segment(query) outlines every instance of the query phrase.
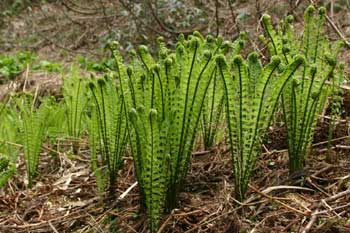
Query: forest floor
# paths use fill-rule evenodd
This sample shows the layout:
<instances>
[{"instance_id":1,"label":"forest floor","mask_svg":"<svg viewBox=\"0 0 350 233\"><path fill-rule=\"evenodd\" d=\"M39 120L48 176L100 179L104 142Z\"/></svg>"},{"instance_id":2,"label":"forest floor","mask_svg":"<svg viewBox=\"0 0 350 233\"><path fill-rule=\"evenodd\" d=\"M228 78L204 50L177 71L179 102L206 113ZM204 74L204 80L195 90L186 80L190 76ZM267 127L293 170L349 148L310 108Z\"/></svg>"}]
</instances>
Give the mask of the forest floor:
<instances>
[{"instance_id":1,"label":"forest floor","mask_svg":"<svg viewBox=\"0 0 350 233\"><path fill-rule=\"evenodd\" d=\"M303 174L293 177L288 174L288 158L286 150L279 150L280 145L266 144L266 150L259 159L250 183L246 201L241 203L234 199L233 194L234 187L229 153L227 146L219 145L211 151L199 150L193 154L192 163L184 188L180 194L179 208L164 216L160 232L300 232L306 228L310 232L350 232L350 161L348 155L350 147L350 136L342 136L333 140L332 144L335 149L329 151L325 149L328 141L316 141ZM80 142L80 152L76 155L60 151L69 151L71 141L63 140L55 145L45 145L40 162L40 176L32 189L27 189L24 178L25 168L23 161L20 161L17 173L0 196L0 232L110 232L114 225L116 232L147 232L145 216L140 212L138 189L135 183L134 172L131 157L126 157L124 167L120 173L118 181L117 198L106 207L103 198L98 195L94 178L90 170L89 152L85 141ZM270 139L277 142L284 137L283 133L273 134ZM343 134L345 124L337 126L337 134ZM317 131L322 131L325 123Z\"/></svg>"},{"instance_id":2,"label":"forest floor","mask_svg":"<svg viewBox=\"0 0 350 233\"><path fill-rule=\"evenodd\" d=\"M314 139L314 144L303 173L291 178L288 173L288 156L286 148L284 127L272 126L262 154L259 158L250 182L246 201L241 203L234 199L234 188L229 151L225 140L210 151L204 151L199 146L193 154L192 163L187 177L185 186L180 194L179 208L164 216L159 233L206 232L350 232L350 162L349 153L350 147L348 95L344 95L343 115L338 121L332 142L327 147L328 129L327 114L321 116ZM36 180L36 185L30 189L26 188L24 159L19 159L16 174L0 192L0 232L110 232L112 228L117 232L147 232L146 219L140 210L138 188L136 184L131 157L125 157L125 164L119 175L117 194L118 198L106 207L103 199L96 190L95 179L91 171L87 139L80 139L79 153L73 154L71 150L72 140L62 138L44 145L40 160L40 175ZM177 34L145 19L145 23L140 22L133 10L124 12L100 12L96 14L80 13L61 5L45 4L33 6L20 14L2 19L0 53L10 54L29 49L35 51L41 59L61 61L64 67L69 67L80 56L99 60L107 55L102 45L110 39L119 39L125 52L139 44L154 40L159 35L165 36L170 43L175 40ZM211 32L216 33L217 23L220 27L219 33L229 40L237 35L237 29L244 28L255 38L261 31L259 24L259 15L266 11L272 14L275 21L291 11L295 14L297 24L301 22L303 8L309 1L302 1L300 6L293 8L286 7L287 1L261 1L261 5L256 5L254 1L243 1L232 10L224 1L220 1L221 15L215 21L215 1L209 1L205 8L209 24L198 20L188 26L182 26L180 31L190 31L201 28L204 34ZM42 96L49 93L60 96L61 73L36 72L29 70L28 73L24 72L14 80L0 86L0 99L10 91L34 91L39 83ZM332 13L331 18L338 26L345 37L350 38L350 11L345 8ZM339 40L339 36L328 23L326 33L331 38ZM341 60L349 64L348 50L342 53ZM257 41L251 40L248 46L258 48ZM109 5L113 1L102 1ZM116 4L115 9L122 6ZM128 20L133 21L132 27Z\"/></svg>"}]
</instances>

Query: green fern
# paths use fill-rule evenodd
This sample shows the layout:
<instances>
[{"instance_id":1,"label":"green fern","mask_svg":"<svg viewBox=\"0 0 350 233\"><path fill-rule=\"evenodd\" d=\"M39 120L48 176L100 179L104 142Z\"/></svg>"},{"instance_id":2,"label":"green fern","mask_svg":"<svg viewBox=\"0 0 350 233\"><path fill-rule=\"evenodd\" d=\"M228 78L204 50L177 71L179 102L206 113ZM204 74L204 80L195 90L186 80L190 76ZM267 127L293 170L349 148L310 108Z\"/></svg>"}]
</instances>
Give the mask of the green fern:
<instances>
[{"instance_id":1,"label":"green fern","mask_svg":"<svg viewBox=\"0 0 350 233\"><path fill-rule=\"evenodd\" d=\"M259 59L257 54L254 52L248 56L247 62L239 55L233 56L233 73L224 56L217 57L217 63L218 71L224 83L226 109L228 129L230 137L230 144L235 182L235 195L238 200L243 200L248 187L248 183L256 161L261 149L261 140L267 130L275 109L281 92L283 88L294 73L304 61L303 57L298 57L289 65L284 68L282 73L276 72L281 60L275 56L272 57L271 62L264 67Z\"/></svg>"},{"instance_id":2,"label":"green fern","mask_svg":"<svg viewBox=\"0 0 350 233\"><path fill-rule=\"evenodd\" d=\"M7 182L14 174L16 171L16 162L19 151L18 147L13 145L17 143L18 133L18 115L14 108L8 107L12 105L11 104L10 98L8 104L0 105L0 116L1 120L0 125L0 187L3 187Z\"/></svg>"},{"instance_id":3,"label":"green fern","mask_svg":"<svg viewBox=\"0 0 350 233\"><path fill-rule=\"evenodd\" d=\"M118 86L114 85L113 81L109 76L104 78L91 81L89 85L94 103L92 116L90 124L90 138L92 157L92 167L97 178L98 185L100 190L103 186L102 173L107 174L109 185L109 195L111 198L114 196L117 174L122 165L123 160L122 159L126 146L128 137L127 130L126 114L123 99ZM102 154L101 160L96 157L96 151L100 151Z\"/></svg>"},{"instance_id":4,"label":"green fern","mask_svg":"<svg viewBox=\"0 0 350 233\"><path fill-rule=\"evenodd\" d=\"M296 72L292 80L287 84L282 96L282 102L285 121L287 129L288 147L290 166L290 172L293 173L302 169L312 141L314 129L317 121L317 116L324 107L327 97L330 92L329 86L325 84L326 80L333 79L336 66L336 58L342 43L336 43L330 44L326 38L322 35L322 30L325 19L325 9L321 7L317 12L313 6L309 6L304 13L304 32L300 38L294 33L291 15L285 21L281 21L280 26L276 32L273 28L269 16L263 16L263 23L268 37L265 41L268 45L271 54L279 56L282 62L281 67L290 64L296 54L303 54L306 58L306 64L303 70Z\"/></svg>"},{"instance_id":5,"label":"green fern","mask_svg":"<svg viewBox=\"0 0 350 233\"><path fill-rule=\"evenodd\" d=\"M106 188L107 181L105 177L107 176L105 167L102 162L102 158L99 158L98 154L99 150L100 142L99 125L97 116L97 112L94 105L93 107L92 105L91 117L88 124L89 128L88 127L89 133L89 140L91 156L91 165L92 171L93 171L96 178L96 182L97 190L102 197L104 193Z\"/></svg>"},{"instance_id":6,"label":"green fern","mask_svg":"<svg viewBox=\"0 0 350 233\"><path fill-rule=\"evenodd\" d=\"M20 110L21 122L20 128L22 136L22 141L24 149L24 157L26 165L28 180L28 187L31 187L33 183L33 179L38 175L38 168L39 158L41 146L45 138L48 125L47 124L51 111L50 107L52 103L50 99L43 100L39 107L35 109L35 104L31 95L28 94L15 99L17 106Z\"/></svg>"},{"instance_id":7,"label":"green fern","mask_svg":"<svg viewBox=\"0 0 350 233\"><path fill-rule=\"evenodd\" d=\"M121 57L118 52L116 43L112 44L111 48L117 64L116 74L118 78L120 87L123 92L124 101L129 113L128 117L132 123L129 128L130 134L130 147L133 153L135 170L144 204L150 223L151 232L156 232L159 226L160 216L164 209L169 211L177 205L178 194L183 185L189 164L193 145L196 134L205 97L210 81L214 79L216 66L213 55L233 46L230 44L223 47L222 38L217 41L212 37L204 38L196 32L187 40L181 35L174 53L167 49L163 40L159 39L159 48L158 58L154 58L145 46L141 46L138 55L133 51L131 58L130 67L125 66Z\"/></svg>"},{"instance_id":8,"label":"green fern","mask_svg":"<svg viewBox=\"0 0 350 233\"><path fill-rule=\"evenodd\" d=\"M62 89L63 96L66 109L66 117L68 128L68 135L75 140L79 138L82 130L84 129L83 121L85 117L85 109L89 100L87 93L87 89L86 82L80 77L79 73L78 68L73 66L70 73L69 77L64 78L64 81ZM73 144L74 151L78 150L77 149L77 145Z\"/></svg>"},{"instance_id":9,"label":"green fern","mask_svg":"<svg viewBox=\"0 0 350 233\"><path fill-rule=\"evenodd\" d=\"M217 140L217 137L222 130L220 128L224 120L224 113L225 93L223 88L223 84L220 76L216 71L213 79L208 88L207 94L205 98L201 115L201 131L203 140L204 148L209 151L215 144ZM234 43L226 42L224 43L223 48L228 47L232 49L231 57L235 56L240 52L244 45L246 40L246 33L241 33L238 39ZM226 51L221 51L224 53Z\"/></svg>"},{"instance_id":10,"label":"green fern","mask_svg":"<svg viewBox=\"0 0 350 233\"><path fill-rule=\"evenodd\" d=\"M0 188L4 186L7 182L9 178L11 178L16 171L16 167L15 163L11 162L8 158L4 157L0 157Z\"/></svg>"}]
</instances>

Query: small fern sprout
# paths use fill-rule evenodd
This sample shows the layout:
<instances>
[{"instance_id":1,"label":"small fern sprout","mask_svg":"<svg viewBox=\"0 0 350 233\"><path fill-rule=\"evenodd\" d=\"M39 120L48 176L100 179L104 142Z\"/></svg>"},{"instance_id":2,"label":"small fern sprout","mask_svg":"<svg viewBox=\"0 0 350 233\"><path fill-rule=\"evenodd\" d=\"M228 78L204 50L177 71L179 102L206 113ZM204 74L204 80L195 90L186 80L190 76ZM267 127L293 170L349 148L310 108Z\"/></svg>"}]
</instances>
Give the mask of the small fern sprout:
<instances>
[{"instance_id":1,"label":"small fern sprout","mask_svg":"<svg viewBox=\"0 0 350 233\"><path fill-rule=\"evenodd\" d=\"M1 156L0 159L0 188L4 186L9 179L10 178L11 178L16 171L16 164L12 162L6 157Z\"/></svg>"},{"instance_id":2,"label":"small fern sprout","mask_svg":"<svg viewBox=\"0 0 350 233\"><path fill-rule=\"evenodd\" d=\"M19 135L18 129L19 123L18 114L15 108L11 107L10 108L12 99L10 97L5 105L0 104L0 119L1 117L0 126L0 188L6 185L7 181L13 176L16 171L16 162L19 152L19 148L11 143L21 143L18 141Z\"/></svg>"},{"instance_id":3,"label":"small fern sprout","mask_svg":"<svg viewBox=\"0 0 350 233\"><path fill-rule=\"evenodd\" d=\"M15 100L20 112L21 121L20 126L23 147L24 149L24 157L27 171L28 181L28 187L32 187L33 183L33 179L38 175L39 158L41 147L46 135L49 119L51 111L52 102L51 98L43 100L38 108L35 108L32 96L28 94L20 97L23 98L16 98Z\"/></svg>"},{"instance_id":4,"label":"small fern sprout","mask_svg":"<svg viewBox=\"0 0 350 233\"><path fill-rule=\"evenodd\" d=\"M65 109L65 114L67 121L68 129L67 127L68 134L73 140L77 140L80 136L82 131L84 128L84 119L86 118L85 111L87 105L89 100L88 95L87 97L88 92L85 80L79 75L77 67L72 66L71 73L70 77L65 77L63 84L62 91L64 99ZM73 148L74 152L77 152L77 144L73 144Z\"/></svg>"},{"instance_id":5,"label":"small fern sprout","mask_svg":"<svg viewBox=\"0 0 350 233\"><path fill-rule=\"evenodd\" d=\"M94 103L92 107L92 111L89 128L89 138L92 156L91 161L91 165L96 177L98 190L102 192L107 184L109 188L109 197L113 198L115 194L115 186L118 172L122 165L122 157L124 153L128 139L126 116L124 103L120 91L119 87L114 84L112 77L107 76L99 79L94 79L89 83L89 87ZM101 157L96 155L101 152Z\"/></svg>"}]
</instances>

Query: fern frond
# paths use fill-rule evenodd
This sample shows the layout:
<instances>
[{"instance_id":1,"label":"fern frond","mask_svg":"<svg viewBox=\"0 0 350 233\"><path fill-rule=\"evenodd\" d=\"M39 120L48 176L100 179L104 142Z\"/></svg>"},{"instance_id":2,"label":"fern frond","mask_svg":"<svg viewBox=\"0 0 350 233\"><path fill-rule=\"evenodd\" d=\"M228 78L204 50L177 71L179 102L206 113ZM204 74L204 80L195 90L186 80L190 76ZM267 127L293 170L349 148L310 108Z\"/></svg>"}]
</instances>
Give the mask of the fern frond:
<instances>
[{"instance_id":1,"label":"fern frond","mask_svg":"<svg viewBox=\"0 0 350 233\"><path fill-rule=\"evenodd\" d=\"M20 110L20 114L22 122L20 127L22 136L22 141L24 149L24 155L26 164L28 179L28 186L31 187L32 186L34 177L38 175L38 168L40 149L44 139L48 125L47 124L51 111L50 107L51 103L49 99L43 101L37 109L34 109L34 104L31 95L26 95L22 98L18 98L15 100L17 105Z\"/></svg>"},{"instance_id":2,"label":"fern frond","mask_svg":"<svg viewBox=\"0 0 350 233\"><path fill-rule=\"evenodd\" d=\"M126 108L129 113L127 117L132 123L129 127L130 148L133 154L136 173L144 203L150 223L151 232L155 232L159 226L160 215L165 209L170 210L177 205L178 192L181 188L186 175L203 104L211 80L215 79L215 64L212 54L221 53L221 42L215 42L214 38L209 37L205 39L197 32L186 40L183 36L180 36L174 52L166 48L165 44L160 38L158 42L160 48L157 59L153 57L145 46L141 46L139 50L139 57L133 54L129 67L125 68L118 53L113 52L118 63L117 75L119 79L118 83L123 89L122 96ZM120 72L123 68L126 72Z\"/></svg>"},{"instance_id":3,"label":"fern frond","mask_svg":"<svg viewBox=\"0 0 350 233\"><path fill-rule=\"evenodd\" d=\"M68 135L74 138L79 138L80 134L83 129L83 125L84 111L87 105L88 101L87 91L86 84L82 78L79 75L77 67L72 67L71 72L71 76L64 78L64 82L63 84L62 91L66 108L66 115L68 126Z\"/></svg>"},{"instance_id":4,"label":"fern frond","mask_svg":"<svg viewBox=\"0 0 350 233\"><path fill-rule=\"evenodd\" d=\"M92 110L96 112L92 114L90 130L90 142L93 148L96 152L96 144L97 144L97 151L101 151L102 155L102 166L106 166L107 168L110 195L113 196L117 173L122 165L122 157L125 150L128 139L127 122L125 104L122 97L122 91L119 87L115 85L110 77L107 76L102 79L93 80L89 85L95 105ZM97 169L93 157L92 160L92 167ZM97 139L100 143L95 143ZM100 176L98 172L96 176Z\"/></svg>"}]
</instances>

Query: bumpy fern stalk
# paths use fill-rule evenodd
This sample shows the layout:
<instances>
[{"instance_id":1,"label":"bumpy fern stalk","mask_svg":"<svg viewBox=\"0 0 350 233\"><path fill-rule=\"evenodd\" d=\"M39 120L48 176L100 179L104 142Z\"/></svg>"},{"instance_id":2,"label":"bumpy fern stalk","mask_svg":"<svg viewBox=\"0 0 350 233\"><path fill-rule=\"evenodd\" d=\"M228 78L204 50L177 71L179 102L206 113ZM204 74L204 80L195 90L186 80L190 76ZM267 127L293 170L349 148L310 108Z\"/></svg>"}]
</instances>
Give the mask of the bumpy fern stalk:
<instances>
[{"instance_id":1,"label":"bumpy fern stalk","mask_svg":"<svg viewBox=\"0 0 350 233\"><path fill-rule=\"evenodd\" d=\"M117 45L113 43L112 50L118 66L117 73L120 82L120 86L123 90L125 103L129 112L129 117L131 121L130 134L131 148L133 153L135 169L141 192L150 222L151 231L156 232L159 226L160 215L165 207L168 211L177 205L178 193L182 186L187 172L202 107L209 83L214 78L216 66L213 57L214 53L219 53L222 40L216 41L211 37L204 39L199 33L195 33L187 40L181 35L177 44L175 53L171 53L165 46L164 42L159 41L160 47L158 59L153 58L145 46L141 46L139 52L139 59L134 52L131 64L128 68L123 64L122 59L117 50ZM227 44L228 48L233 45Z\"/></svg>"},{"instance_id":2,"label":"bumpy fern stalk","mask_svg":"<svg viewBox=\"0 0 350 233\"><path fill-rule=\"evenodd\" d=\"M90 140L92 152L92 167L96 175L99 188L101 192L103 185L102 173L108 175L109 191L110 198L114 196L117 174L122 164L122 158L127 142L127 129L126 114L123 99L121 95L120 88L114 84L112 79L108 77L96 80L93 80L89 85L95 105L92 109L93 111L90 126ZM96 151L100 151L102 155L101 159L97 159Z\"/></svg>"},{"instance_id":3,"label":"bumpy fern stalk","mask_svg":"<svg viewBox=\"0 0 350 233\"><path fill-rule=\"evenodd\" d=\"M47 124L49 118L50 112L50 107L51 103L50 99L45 100L41 103L39 107L35 109L32 96L28 94L23 96L22 98L17 98L16 101L18 107L20 111L21 121L22 121L20 126L22 137L22 141L24 149L24 154L27 172L28 180L28 187L31 187L33 183L33 179L38 175L38 168L39 158L41 146L44 140L46 134Z\"/></svg>"},{"instance_id":4,"label":"bumpy fern stalk","mask_svg":"<svg viewBox=\"0 0 350 233\"><path fill-rule=\"evenodd\" d=\"M79 138L80 135L83 128L83 124L82 126L84 115L84 111L86 107L88 101L86 84L83 79L79 76L77 67L73 67L71 73L71 77L65 77L62 91L66 108L66 117L68 125L68 134L75 139Z\"/></svg>"},{"instance_id":5,"label":"bumpy fern stalk","mask_svg":"<svg viewBox=\"0 0 350 233\"><path fill-rule=\"evenodd\" d=\"M97 111L95 106L92 106L91 117L88 123L89 129L88 127L89 133L89 140L91 156L91 168L95 176L97 189L100 195L103 196L105 192L106 186L108 179L106 179L107 174L106 173L106 165L105 167L102 160L103 159L98 156L99 149L101 145L101 141L100 137L99 126L97 115Z\"/></svg>"},{"instance_id":6,"label":"bumpy fern stalk","mask_svg":"<svg viewBox=\"0 0 350 233\"><path fill-rule=\"evenodd\" d=\"M223 79L226 95L225 99L226 103L227 122L230 138L233 168L235 180L235 195L237 199L242 200L244 199L250 177L261 148L261 139L268 127L281 92L285 85L299 66L303 63L304 59L300 57L295 58L293 62L284 68L282 73L278 74L277 70L281 60L277 56L272 57L271 62L264 67L262 65L257 54L253 52L248 57L247 62L239 55L233 57L233 73L224 56L219 56L217 59L218 71Z\"/></svg>"},{"instance_id":7,"label":"bumpy fern stalk","mask_svg":"<svg viewBox=\"0 0 350 233\"><path fill-rule=\"evenodd\" d=\"M296 54L303 54L306 58L306 64L303 70L296 72L292 80L287 84L282 96L284 116L287 129L289 160L290 158L290 172L293 173L299 170L302 170L305 159L311 144L318 113L324 108L325 102L329 93L329 88L325 84L326 80L332 79L336 65L336 59L341 43L335 43L331 46L327 39L322 36L322 30L325 19L325 9L320 7L318 11L312 6L309 6L304 13L304 31L300 39L295 35L292 25L292 17L290 16L284 21L281 22L277 31L272 27L270 19L267 15L263 16L263 22L268 38L264 40L268 43L270 54L279 56L284 66L290 64Z\"/></svg>"}]
</instances>

